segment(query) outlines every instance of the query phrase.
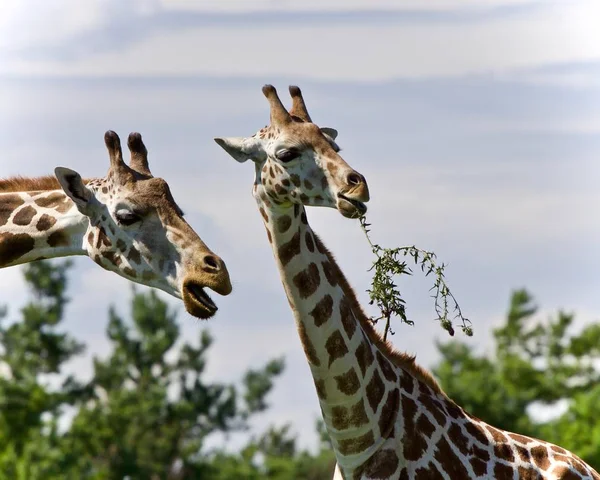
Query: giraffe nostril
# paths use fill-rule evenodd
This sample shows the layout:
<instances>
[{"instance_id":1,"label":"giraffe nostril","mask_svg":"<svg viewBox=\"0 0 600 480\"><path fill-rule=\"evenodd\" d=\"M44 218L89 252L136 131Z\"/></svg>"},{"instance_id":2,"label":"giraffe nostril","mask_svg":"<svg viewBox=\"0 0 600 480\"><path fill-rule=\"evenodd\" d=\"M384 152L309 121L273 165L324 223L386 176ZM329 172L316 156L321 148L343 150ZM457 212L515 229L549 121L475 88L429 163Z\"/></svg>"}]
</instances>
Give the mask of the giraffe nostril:
<instances>
[{"instance_id":1,"label":"giraffe nostril","mask_svg":"<svg viewBox=\"0 0 600 480\"><path fill-rule=\"evenodd\" d=\"M361 185L359 184L363 183L363 179L361 175L356 172L350 172L347 176L346 180L349 185L354 186Z\"/></svg>"},{"instance_id":2,"label":"giraffe nostril","mask_svg":"<svg viewBox=\"0 0 600 480\"><path fill-rule=\"evenodd\" d=\"M209 267L214 270L220 270L220 266L219 262L215 256L211 255L206 255L203 260L205 265Z\"/></svg>"}]
</instances>

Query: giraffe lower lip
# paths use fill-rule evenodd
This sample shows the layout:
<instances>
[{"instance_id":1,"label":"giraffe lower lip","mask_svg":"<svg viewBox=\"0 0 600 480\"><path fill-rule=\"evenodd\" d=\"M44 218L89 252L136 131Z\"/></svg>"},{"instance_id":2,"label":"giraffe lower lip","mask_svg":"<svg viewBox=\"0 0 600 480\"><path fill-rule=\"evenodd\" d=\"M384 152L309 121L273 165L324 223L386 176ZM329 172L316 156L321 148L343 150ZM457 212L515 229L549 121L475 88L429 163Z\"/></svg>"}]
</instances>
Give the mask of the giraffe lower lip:
<instances>
[{"instance_id":1,"label":"giraffe lower lip","mask_svg":"<svg viewBox=\"0 0 600 480\"><path fill-rule=\"evenodd\" d=\"M204 290L204 288L197 285L187 285L187 289L194 300L207 310L212 313L216 312L218 308L212 300Z\"/></svg>"},{"instance_id":2,"label":"giraffe lower lip","mask_svg":"<svg viewBox=\"0 0 600 480\"><path fill-rule=\"evenodd\" d=\"M338 208L343 215L350 218L356 218L361 216L365 214L367 210L367 206L362 202L349 198L341 194L338 194Z\"/></svg>"}]
</instances>

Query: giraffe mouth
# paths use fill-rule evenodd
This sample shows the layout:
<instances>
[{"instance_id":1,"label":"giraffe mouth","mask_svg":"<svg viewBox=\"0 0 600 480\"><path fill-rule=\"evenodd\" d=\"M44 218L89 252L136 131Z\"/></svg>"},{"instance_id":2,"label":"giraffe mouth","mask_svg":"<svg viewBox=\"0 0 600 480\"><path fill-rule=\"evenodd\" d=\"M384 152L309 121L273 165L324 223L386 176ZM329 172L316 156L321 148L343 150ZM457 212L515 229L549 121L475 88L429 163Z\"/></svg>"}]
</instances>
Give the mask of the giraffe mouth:
<instances>
[{"instance_id":1,"label":"giraffe mouth","mask_svg":"<svg viewBox=\"0 0 600 480\"><path fill-rule=\"evenodd\" d=\"M338 192L338 200L337 205L338 209L343 216L347 218L358 218L365 214L367 210L367 206L362 202L350 198Z\"/></svg>"},{"instance_id":2,"label":"giraffe mouth","mask_svg":"<svg viewBox=\"0 0 600 480\"><path fill-rule=\"evenodd\" d=\"M206 319L212 317L218 309L216 305L206 292L203 287L196 283L187 282L184 287L184 300L188 300L186 307L187 307L189 313L202 319Z\"/></svg>"}]
</instances>

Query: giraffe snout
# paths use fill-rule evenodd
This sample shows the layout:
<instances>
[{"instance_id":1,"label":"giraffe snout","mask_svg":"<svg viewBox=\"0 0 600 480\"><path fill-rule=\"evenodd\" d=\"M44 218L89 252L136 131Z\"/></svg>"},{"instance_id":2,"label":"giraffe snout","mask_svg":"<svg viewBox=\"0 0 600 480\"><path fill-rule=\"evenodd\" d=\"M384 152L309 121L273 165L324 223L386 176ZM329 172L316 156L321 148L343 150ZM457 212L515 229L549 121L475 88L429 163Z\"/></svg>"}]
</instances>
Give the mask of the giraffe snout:
<instances>
[{"instance_id":1,"label":"giraffe snout","mask_svg":"<svg viewBox=\"0 0 600 480\"><path fill-rule=\"evenodd\" d=\"M345 181L347 190L343 193L344 196L360 202L369 202L370 196L368 186L365 177L356 171L351 169L345 176Z\"/></svg>"}]
</instances>

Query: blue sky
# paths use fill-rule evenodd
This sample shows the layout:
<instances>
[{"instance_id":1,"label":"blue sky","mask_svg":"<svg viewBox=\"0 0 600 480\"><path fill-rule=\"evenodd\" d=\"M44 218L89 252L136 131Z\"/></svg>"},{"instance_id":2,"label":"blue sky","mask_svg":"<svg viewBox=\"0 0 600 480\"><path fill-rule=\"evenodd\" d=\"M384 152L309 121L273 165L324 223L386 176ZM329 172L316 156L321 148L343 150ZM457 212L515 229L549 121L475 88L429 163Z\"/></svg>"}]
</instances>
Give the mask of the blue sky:
<instances>
[{"instance_id":1,"label":"blue sky","mask_svg":"<svg viewBox=\"0 0 600 480\"><path fill-rule=\"evenodd\" d=\"M216 136L250 135L268 122L268 104L259 90L264 83L274 83L284 98L289 83L302 87L311 115L319 125L337 127L344 158L368 179L372 195L369 214L375 240L386 246L414 244L435 251L448 266L447 278L466 315L473 320L476 335L467 341L483 351L490 345L490 329L502 321L511 290L526 286L539 301L541 319L560 308L577 312L578 326L600 318L600 256L596 253L600 232L594 208L600 203L600 32L595 26L600 10L596 1L453 0L424 2L412 0L233 1L59 1L55 2L7 1L0 8L0 175L43 175L60 165L75 169L85 176L103 176L108 166L102 133L111 128L123 136L140 130L149 149L152 171L169 182L175 197L204 241L227 262L234 284L234 295L218 299L219 315L200 325L174 300L162 296L179 309L185 337L194 338L205 327L216 337L207 372L210 378L237 381L247 366L258 366L274 356L285 355L289 367L270 398L273 409L255 422L258 431L270 423L292 422L304 445L313 444L318 405L310 376L252 193L253 168L233 162L211 139ZM130 293L129 284L81 257L73 271L66 327L89 345L89 354L107 354L105 333L108 304L113 303L125 314ZM332 211L310 210L309 221L334 253L365 304L371 255L358 225ZM393 341L398 348L410 350L427 367L436 361L435 341L448 338L434 321L425 281L414 278L401 283L416 327L398 326ZM26 294L18 267L0 272L0 301L24 302ZM90 355L70 364L69 370L90 375Z\"/></svg>"}]
</instances>

